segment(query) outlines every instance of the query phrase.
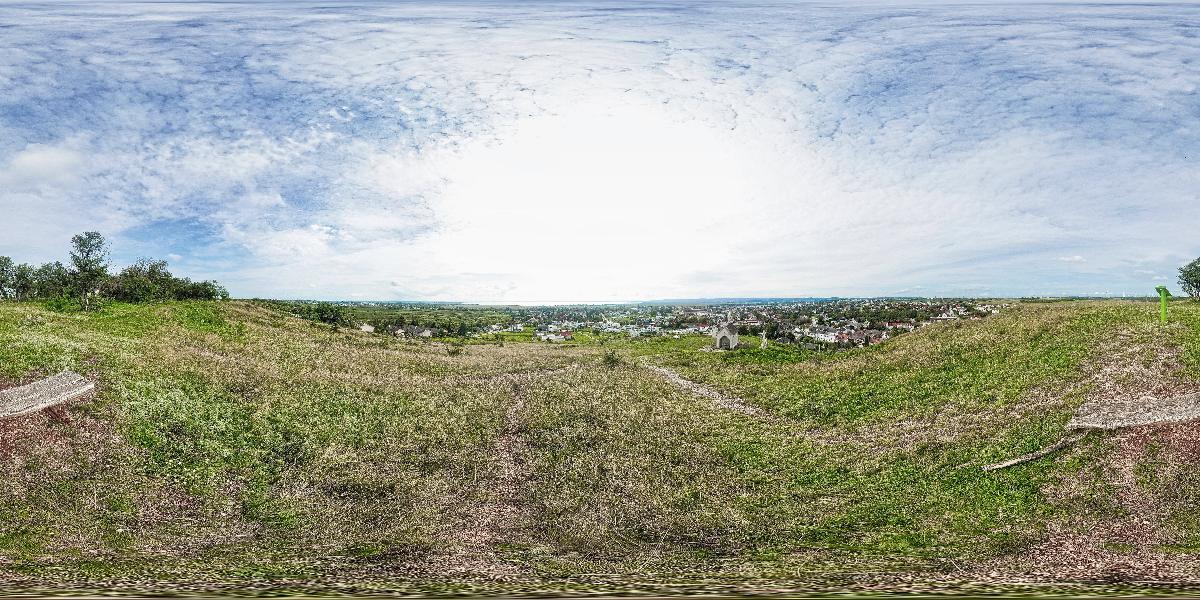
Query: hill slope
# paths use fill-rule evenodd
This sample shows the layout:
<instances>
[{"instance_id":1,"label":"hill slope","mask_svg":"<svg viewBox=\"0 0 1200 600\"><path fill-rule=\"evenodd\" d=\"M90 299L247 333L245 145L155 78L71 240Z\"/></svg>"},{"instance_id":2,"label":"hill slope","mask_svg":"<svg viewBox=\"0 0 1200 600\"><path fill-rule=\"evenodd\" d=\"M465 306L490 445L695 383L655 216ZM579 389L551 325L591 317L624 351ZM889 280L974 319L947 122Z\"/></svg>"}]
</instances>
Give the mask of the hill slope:
<instances>
[{"instance_id":1,"label":"hill slope","mask_svg":"<svg viewBox=\"0 0 1200 600\"><path fill-rule=\"evenodd\" d=\"M817 357L782 348L703 353L704 339L623 341L606 347L535 344L477 345L453 355L440 343L406 343L293 319L246 303L113 306L98 314L57 314L32 305L0 304L0 388L71 368L97 381L95 397L0 423L0 582L13 586L237 587L290 585L310 589L601 588L677 585L792 588L879 587L971 581L1161 580L1198 581L1200 481L1191 463L1200 451L1191 423L1092 434L1062 454L986 474L978 467L1053 443L1080 403L1200 390L1200 305L1174 305L1175 324L1158 328L1151 304L1107 302L1025 305L986 320L934 326L868 349ZM657 374L648 365L665 367L755 410L732 411ZM623 358L616 366L600 360L610 348Z\"/></svg>"}]
</instances>

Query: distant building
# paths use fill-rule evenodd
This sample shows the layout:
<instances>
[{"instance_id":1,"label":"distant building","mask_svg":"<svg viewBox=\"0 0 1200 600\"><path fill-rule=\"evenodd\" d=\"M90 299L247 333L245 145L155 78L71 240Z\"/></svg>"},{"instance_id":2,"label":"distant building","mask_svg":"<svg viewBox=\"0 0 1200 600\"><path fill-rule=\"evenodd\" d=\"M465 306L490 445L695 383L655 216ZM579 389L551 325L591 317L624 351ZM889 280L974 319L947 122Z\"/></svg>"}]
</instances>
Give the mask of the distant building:
<instances>
[{"instance_id":1,"label":"distant building","mask_svg":"<svg viewBox=\"0 0 1200 600\"><path fill-rule=\"evenodd\" d=\"M830 327L824 326L814 327L808 330L807 335L822 342L833 343L838 341L839 333L838 331Z\"/></svg>"},{"instance_id":2,"label":"distant building","mask_svg":"<svg viewBox=\"0 0 1200 600\"><path fill-rule=\"evenodd\" d=\"M393 334L396 337L412 337L429 338L433 336L435 332L431 328L413 325L398 327Z\"/></svg>"},{"instance_id":3,"label":"distant building","mask_svg":"<svg viewBox=\"0 0 1200 600\"><path fill-rule=\"evenodd\" d=\"M717 328L713 335L714 348L726 350L736 348L738 344L738 338L737 327L732 324L727 324Z\"/></svg>"},{"instance_id":4,"label":"distant building","mask_svg":"<svg viewBox=\"0 0 1200 600\"><path fill-rule=\"evenodd\" d=\"M753 318L748 318L731 322L730 325L737 327L758 327L763 325L763 322L761 320Z\"/></svg>"}]
</instances>

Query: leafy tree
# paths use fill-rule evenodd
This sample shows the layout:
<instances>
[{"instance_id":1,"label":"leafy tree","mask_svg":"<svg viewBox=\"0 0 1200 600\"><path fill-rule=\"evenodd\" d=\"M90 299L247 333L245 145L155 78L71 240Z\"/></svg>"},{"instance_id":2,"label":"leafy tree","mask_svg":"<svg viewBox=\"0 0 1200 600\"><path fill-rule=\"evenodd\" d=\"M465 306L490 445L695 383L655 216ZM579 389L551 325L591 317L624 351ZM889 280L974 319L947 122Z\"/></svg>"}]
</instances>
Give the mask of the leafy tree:
<instances>
[{"instance_id":1,"label":"leafy tree","mask_svg":"<svg viewBox=\"0 0 1200 600\"><path fill-rule=\"evenodd\" d=\"M34 296L36 291L35 278L35 270L33 266L25 263L16 266L13 271L13 290L16 301L27 300Z\"/></svg>"},{"instance_id":2,"label":"leafy tree","mask_svg":"<svg viewBox=\"0 0 1200 600\"><path fill-rule=\"evenodd\" d=\"M83 232L71 238L72 249L70 255L72 267L70 273L76 292L79 296L86 310L91 309L90 298L98 292L101 285L108 276L108 260L109 256L108 243L99 232Z\"/></svg>"},{"instance_id":3,"label":"leafy tree","mask_svg":"<svg viewBox=\"0 0 1200 600\"><path fill-rule=\"evenodd\" d=\"M99 295L129 302L153 302L173 299L184 300L225 300L229 298L229 292L216 281L193 281L187 278L174 277L169 271L166 261L142 258L113 277L108 272L109 245L99 232L85 232L71 238L70 268L59 262L48 262L36 268L27 264L15 265L9 257L0 256L0 299L15 298L19 300L50 299L63 311L72 307L93 308L92 299Z\"/></svg>"},{"instance_id":4,"label":"leafy tree","mask_svg":"<svg viewBox=\"0 0 1200 600\"><path fill-rule=\"evenodd\" d=\"M178 300L227 300L231 297L226 289L215 281L206 281L194 282L187 278L174 279L175 284L173 297Z\"/></svg>"},{"instance_id":5,"label":"leafy tree","mask_svg":"<svg viewBox=\"0 0 1200 600\"><path fill-rule=\"evenodd\" d=\"M772 339L780 338L780 327L778 322L773 321L768 324L766 328L767 336Z\"/></svg>"},{"instance_id":6,"label":"leafy tree","mask_svg":"<svg viewBox=\"0 0 1200 600\"><path fill-rule=\"evenodd\" d=\"M11 258L7 256L0 256L0 298L8 299L13 289L15 270L15 266Z\"/></svg>"},{"instance_id":7,"label":"leafy tree","mask_svg":"<svg viewBox=\"0 0 1200 600\"><path fill-rule=\"evenodd\" d=\"M39 298L57 298L67 294L70 288L70 280L68 271L62 263L56 261L43 264L34 271L34 284L35 288L34 295Z\"/></svg>"},{"instance_id":8,"label":"leafy tree","mask_svg":"<svg viewBox=\"0 0 1200 600\"><path fill-rule=\"evenodd\" d=\"M1181 268L1178 281L1183 290L1189 295L1196 299L1200 299L1200 258L1198 258L1187 265Z\"/></svg>"},{"instance_id":9,"label":"leafy tree","mask_svg":"<svg viewBox=\"0 0 1200 600\"><path fill-rule=\"evenodd\" d=\"M352 321L343 307L338 305L327 302L321 302L315 305L309 305L310 316L307 318L336 326L347 326L352 324Z\"/></svg>"},{"instance_id":10,"label":"leafy tree","mask_svg":"<svg viewBox=\"0 0 1200 600\"><path fill-rule=\"evenodd\" d=\"M143 258L123 270L114 277L111 283L111 294L113 298L127 302L152 302L166 300L174 297L181 281L174 278L168 270L166 261Z\"/></svg>"}]
</instances>

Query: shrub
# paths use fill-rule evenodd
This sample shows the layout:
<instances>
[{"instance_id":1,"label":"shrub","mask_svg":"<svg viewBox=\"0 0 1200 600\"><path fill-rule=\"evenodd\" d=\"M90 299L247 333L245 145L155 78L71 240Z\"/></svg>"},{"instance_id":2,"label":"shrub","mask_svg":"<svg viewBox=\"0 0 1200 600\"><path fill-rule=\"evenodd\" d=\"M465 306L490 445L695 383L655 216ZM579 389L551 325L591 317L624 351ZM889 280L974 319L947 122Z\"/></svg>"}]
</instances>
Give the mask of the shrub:
<instances>
[{"instance_id":1,"label":"shrub","mask_svg":"<svg viewBox=\"0 0 1200 600\"><path fill-rule=\"evenodd\" d=\"M350 325L351 321L344 308L338 305L327 302L322 302L315 305L309 305L309 309L310 319L336 326L343 325Z\"/></svg>"},{"instance_id":2,"label":"shrub","mask_svg":"<svg viewBox=\"0 0 1200 600\"><path fill-rule=\"evenodd\" d=\"M355 324L344 307L328 302L316 302L270 300L254 299L255 303L266 307L285 312L304 319L334 326L335 330L340 326L351 326Z\"/></svg>"},{"instance_id":3,"label":"shrub","mask_svg":"<svg viewBox=\"0 0 1200 600\"><path fill-rule=\"evenodd\" d=\"M63 313L68 312L76 312L82 310L82 305L74 298L65 294L60 296L48 299L44 303L45 308L50 311Z\"/></svg>"}]
</instances>

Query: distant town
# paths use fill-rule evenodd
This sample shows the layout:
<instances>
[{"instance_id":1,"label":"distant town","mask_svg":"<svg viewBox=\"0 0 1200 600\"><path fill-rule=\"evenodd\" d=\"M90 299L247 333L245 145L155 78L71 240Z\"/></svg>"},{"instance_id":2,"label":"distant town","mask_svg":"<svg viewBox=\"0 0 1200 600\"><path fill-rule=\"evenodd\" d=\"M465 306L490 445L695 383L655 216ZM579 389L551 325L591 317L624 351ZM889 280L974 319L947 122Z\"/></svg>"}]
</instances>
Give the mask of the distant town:
<instances>
[{"instance_id":1,"label":"distant town","mask_svg":"<svg viewBox=\"0 0 1200 600\"><path fill-rule=\"evenodd\" d=\"M968 300L913 299L806 299L791 301L734 302L707 304L648 304L526 307L486 307L482 306L356 302L336 303L348 312L350 324L364 331L404 338L465 338L526 339L551 343L572 341L580 334L634 337L713 335L722 330L730 332L744 344L771 342L796 345L815 350L869 346L937 322L984 318L1011 305L1000 302Z\"/></svg>"}]
</instances>

